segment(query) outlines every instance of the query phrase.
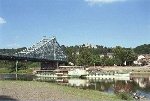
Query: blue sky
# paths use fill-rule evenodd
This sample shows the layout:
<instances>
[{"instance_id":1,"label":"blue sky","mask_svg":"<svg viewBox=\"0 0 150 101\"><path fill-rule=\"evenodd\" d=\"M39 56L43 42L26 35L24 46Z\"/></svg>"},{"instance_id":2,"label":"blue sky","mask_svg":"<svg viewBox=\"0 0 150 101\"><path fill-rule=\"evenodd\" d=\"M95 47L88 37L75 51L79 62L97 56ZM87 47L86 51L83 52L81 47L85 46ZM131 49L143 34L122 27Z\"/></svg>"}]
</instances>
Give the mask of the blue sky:
<instances>
[{"instance_id":1,"label":"blue sky","mask_svg":"<svg viewBox=\"0 0 150 101\"><path fill-rule=\"evenodd\" d=\"M60 45L71 46L79 45L89 43L95 45L102 45L108 47L113 47L117 46L126 47L130 47L134 48L137 46L144 44L150 44L150 0L0 0L0 48L10 48L29 47L41 40L45 36L48 38L55 36Z\"/></svg>"}]
</instances>

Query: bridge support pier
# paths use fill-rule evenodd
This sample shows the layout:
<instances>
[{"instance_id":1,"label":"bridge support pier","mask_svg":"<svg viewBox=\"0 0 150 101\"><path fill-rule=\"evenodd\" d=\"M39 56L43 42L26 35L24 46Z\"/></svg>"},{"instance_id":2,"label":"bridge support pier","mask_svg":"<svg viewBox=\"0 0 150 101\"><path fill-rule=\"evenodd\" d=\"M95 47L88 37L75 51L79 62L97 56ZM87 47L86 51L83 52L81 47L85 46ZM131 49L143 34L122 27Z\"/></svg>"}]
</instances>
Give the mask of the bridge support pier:
<instances>
[{"instance_id":1,"label":"bridge support pier","mask_svg":"<svg viewBox=\"0 0 150 101\"><path fill-rule=\"evenodd\" d=\"M55 62L41 62L41 70L53 70L58 69L60 65L67 65L63 63L63 64L58 61L53 61Z\"/></svg>"},{"instance_id":2,"label":"bridge support pier","mask_svg":"<svg viewBox=\"0 0 150 101\"><path fill-rule=\"evenodd\" d=\"M41 62L41 70L55 70L56 68L56 63L52 62Z\"/></svg>"}]
</instances>

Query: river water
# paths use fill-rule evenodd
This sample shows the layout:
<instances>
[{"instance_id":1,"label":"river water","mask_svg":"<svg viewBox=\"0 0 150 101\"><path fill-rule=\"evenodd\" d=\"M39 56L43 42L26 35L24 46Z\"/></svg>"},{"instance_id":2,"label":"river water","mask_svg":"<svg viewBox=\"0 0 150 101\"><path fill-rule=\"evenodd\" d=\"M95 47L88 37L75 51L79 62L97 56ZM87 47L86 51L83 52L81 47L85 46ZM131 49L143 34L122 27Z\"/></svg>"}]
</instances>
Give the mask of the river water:
<instances>
[{"instance_id":1,"label":"river water","mask_svg":"<svg viewBox=\"0 0 150 101\"><path fill-rule=\"evenodd\" d=\"M89 89L104 92L111 94L122 93L126 93L130 94L137 93L137 95L148 98L150 98L150 76L144 77L132 77L119 79L115 79L97 78L59 78L39 77L35 77L32 75L25 75L7 74L0 74L0 79L3 80L18 80L31 81L33 80L43 82L54 83L60 85L68 86L77 88L78 89L85 89L83 90Z\"/></svg>"}]
</instances>

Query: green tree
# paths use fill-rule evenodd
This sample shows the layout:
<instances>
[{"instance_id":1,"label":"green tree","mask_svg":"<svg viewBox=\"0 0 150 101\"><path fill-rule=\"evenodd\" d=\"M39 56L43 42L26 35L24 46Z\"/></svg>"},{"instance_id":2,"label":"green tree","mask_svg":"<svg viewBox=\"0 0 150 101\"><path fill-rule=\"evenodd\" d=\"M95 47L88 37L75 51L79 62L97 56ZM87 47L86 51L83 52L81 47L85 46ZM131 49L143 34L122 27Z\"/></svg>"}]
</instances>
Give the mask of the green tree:
<instances>
[{"instance_id":1,"label":"green tree","mask_svg":"<svg viewBox=\"0 0 150 101\"><path fill-rule=\"evenodd\" d=\"M122 64L122 61L118 58L115 57L111 60L113 60L115 65L119 65L118 66Z\"/></svg>"},{"instance_id":2,"label":"green tree","mask_svg":"<svg viewBox=\"0 0 150 101\"><path fill-rule=\"evenodd\" d=\"M108 58L108 56L104 55L105 56L101 58L101 66L105 67L104 66L106 65L106 61Z\"/></svg>"},{"instance_id":3,"label":"green tree","mask_svg":"<svg viewBox=\"0 0 150 101\"><path fill-rule=\"evenodd\" d=\"M102 61L101 60L99 56L97 55L91 55L90 67L91 65L92 67L95 63L95 66L100 66Z\"/></svg>"},{"instance_id":4,"label":"green tree","mask_svg":"<svg viewBox=\"0 0 150 101\"><path fill-rule=\"evenodd\" d=\"M91 57L90 59L91 55L90 51L86 48L84 48L79 55L79 65L89 65L90 61Z\"/></svg>"},{"instance_id":5,"label":"green tree","mask_svg":"<svg viewBox=\"0 0 150 101\"><path fill-rule=\"evenodd\" d=\"M109 58L106 58L105 62L106 66L113 66L114 64L114 63L113 59Z\"/></svg>"},{"instance_id":6,"label":"green tree","mask_svg":"<svg viewBox=\"0 0 150 101\"><path fill-rule=\"evenodd\" d=\"M138 47L134 48L135 53L140 54L150 54L150 44L143 44L145 45L136 46Z\"/></svg>"},{"instance_id":7,"label":"green tree","mask_svg":"<svg viewBox=\"0 0 150 101\"><path fill-rule=\"evenodd\" d=\"M119 46L116 46L113 50L114 56L117 60L120 59L122 66L123 64L126 60L125 56L126 54L126 50Z\"/></svg>"},{"instance_id":8,"label":"green tree","mask_svg":"<svg viewBox=\"0 0 150 101\"><path fill-rule=\"evenodd\" d=\"M122 47L118 46L113 49L115 60L114 58L115 64L119 65L118 64L120 63L122 65L132 65L133 61L135 61L137 59L137 55L134 51L133 49L123 49ZM124 64L125 63L127 64Z\"/></svg>"},{"instance_id":9,"label":"green tree","mask_svg":"<svg viewBox=\"0 0 150 101\"><path fill-rule=\"evenodd\" d=\"M127 65L132 65L133 61L135 61L137 59L137 55L134 51L133 49L129 50L126 50L125 60Z\"/></svg>"}]
</instances>

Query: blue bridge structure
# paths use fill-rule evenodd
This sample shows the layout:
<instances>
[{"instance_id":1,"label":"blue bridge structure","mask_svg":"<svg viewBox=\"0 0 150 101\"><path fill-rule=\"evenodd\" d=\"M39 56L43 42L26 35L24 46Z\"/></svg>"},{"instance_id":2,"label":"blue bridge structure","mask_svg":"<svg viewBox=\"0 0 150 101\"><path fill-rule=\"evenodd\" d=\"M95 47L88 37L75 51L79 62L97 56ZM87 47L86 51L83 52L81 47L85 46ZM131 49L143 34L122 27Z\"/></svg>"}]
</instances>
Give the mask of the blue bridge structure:
<instances>
[{"instance_id":1,"label":"blue bridge structure","mask_svg":"<svg viewBox=\"0 0 150 101\"><path fill-rule=\"evenodd\" d=\"M59 67L57 66L64 65L68 64L68 57L67 55L61 48L55 37L49 38L43 37L43 39L30 47L19 52L14 54L4 53L0 53L0 60L11 60L20 61L18 60L23 61L21 60L26 61L41 62L41 70L53 70L57 68Z\"/></svg>"}]
</instances>

